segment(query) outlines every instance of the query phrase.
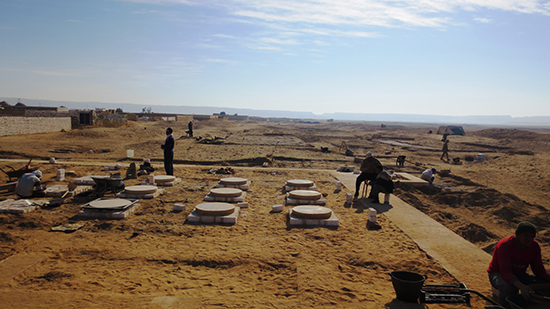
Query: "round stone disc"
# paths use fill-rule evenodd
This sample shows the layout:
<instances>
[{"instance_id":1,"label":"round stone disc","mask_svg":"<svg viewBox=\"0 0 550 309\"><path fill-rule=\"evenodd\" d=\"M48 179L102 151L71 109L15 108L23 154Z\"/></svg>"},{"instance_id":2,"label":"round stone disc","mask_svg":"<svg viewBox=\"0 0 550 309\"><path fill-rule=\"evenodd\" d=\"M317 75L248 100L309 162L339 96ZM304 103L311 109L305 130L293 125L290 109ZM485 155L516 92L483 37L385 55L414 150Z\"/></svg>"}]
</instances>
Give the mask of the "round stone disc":
<instances>
[{"instance_id":1,"label":"round stone disc","mask_svg":"<svg viewBox=\"0 0 550 309\"><path fill-rule=\"evenodd\" d=\"M292 208L292 214L297 217L303 218L314 219L325 219L329 218L332 214L332 210L329 209L325 207L319 206L300 205L302 206L297 206Z\"/></svg>"},{"instance_id":2,"label":"round stone disc","mask_svg":"<svg viewBox=\"0 0 550 309\"><path fill-rule=\"evenodd\" d=\"M140 194L145 194L154 193L159 189L155 186L147 185L134 185L136 186L131 186L125 187L125 192L129 193Z\"/></svg>"},{"instance_id":3,"label":"round stone disc","mask_svg":"<svg viewBox=\"0 0 550 309\"><path fill-rule=\"evenodd\" d=\"M248 180L245 178L227 177L229 178L224 178L220 179L220 183L230 185L242 185L246 184Z\"/></svg>"},{"instance_id":4,"label":"round stone disc","mask_svg":"<svg viewBox=\"0 0 550 309\"><path fill-rule=\"evenodd\" d=\"M113 209L118 208L122 208L130 204L132 202L131 201L124 199L119 199L118 198L114 199L96 200L89 203L88 202L88 207L92 208Z\"/></svg>"},{"instance_id":5,"label":"round stone disc","mask_svg":"<svg viewBox=\"0 0 550 309\"><path fill-rule=\"evenodd\" d=\"M242 190L235 188L215 188L210 190L210 194L214 196L223 197L237 197L241 196L242 192Z\"/></svg>"},{"instance_id":6,"label":"round stone disc","mask_svg":"<svg viewBox=\"0 0 550 309\"><path fill-rule=\"evenodd\" d=\"M297 187L310 187L314 185L314 182L309 180L299 179L292 179L294 180L289 180L287 181L287 185Z\"/></svg>"},{"instance_id":7,"label":"round stone disc","mask_svg":"<svg viewBox=\"0 0 550 309\"><path fill-rule=\"evenodd\" d=\"M320 192L311 190L294 190L289 192L289 197L296 199L314 200L319 199L323 196Z\"/></svg>"},{"instance_id":8,"label":"round stone disc","mask_svg":"<svg viewBox=\"0 0 550 309\"><path fill-rule=\"evenodd\" d=\"M155 175L154 178L155 182L163 183L164 182L172 182L176 180L175 176L169 175Z\"/></svg>"},{"instance_id":9,"label":"round stone disc","mask_svg":"<svg viewBox=\"0 0 550 309\"><path fill-rule=\"evenodd\" d=\"M232 214L235 210L235 206L231 204L227 203L201 203L203 204L198 204L195 209L196 212L201 215L216 216L220 216Z\"/></svg>"}]
</instances>

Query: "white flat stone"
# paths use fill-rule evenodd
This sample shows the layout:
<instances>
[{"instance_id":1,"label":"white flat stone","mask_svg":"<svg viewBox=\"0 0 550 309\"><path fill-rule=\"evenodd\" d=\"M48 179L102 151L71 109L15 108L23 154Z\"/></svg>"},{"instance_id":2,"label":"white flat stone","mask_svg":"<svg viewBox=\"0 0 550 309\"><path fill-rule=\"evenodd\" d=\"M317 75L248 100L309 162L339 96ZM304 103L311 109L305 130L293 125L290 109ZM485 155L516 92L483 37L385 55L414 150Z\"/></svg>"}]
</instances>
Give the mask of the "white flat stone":
<instances>
[{"instance_id":1,"label":"white flat stone","mask_svg":"<svg viewBox=\"0 0 550 309\"><path fill-rule=\"evenodd\" d=\"M235 188L215 188L210 190L210 195L220 197L238 197L242 195L243 191L239 189Z\"/></svg>"},{"instance_id":2,"label":"white flat stone","mask_svg":"<svg viewBox=\"0 0 550 309\"><path fill-rule=\"evenodd\" d=\"M121 219L125 218L133 213L140 207L140 203L136 203L131 206L125 209L119 209L115 210L107 209L106 210L102 209L97 209L83 208L77 215L78 217L85 218L113 219Z\"/></svg>"},{"instance_id":3,"label":"white flat stone","mask_svg":"<svg viewBox=\"0 0 550 309\"><path fill-rule=\"evenodd\" d=\"M126 199L122 199L117 198L113 199L101 199L92 201L86 205L88 208L103 209L118 209L126 207L133 202L131 201Z\"/></svg>"},{"instance_id":4,"label":"white flat stone","mask_svg":"<svg viewBox=\"0 0 550 309\"><path fill-rule=\"evenodd\" d=\"M239 214L239 208L235 206L234 212L230 214L222 216L207 216L199 214L195 211L189 214L187 218L188 222L197 223L206 223L210 224L214 223L223 224L236 224Z\"/></svg>"},{"instance_id":5,"label":"white flat stone","mask_svg":"<svg viewBox=\"0 0 550 309\"><path fill-rule=\"evenodd\" d=\"M158 187L149 185L138 185L134 186L129 186L125 188L124 192L130 194L146 194L155 193L158 189Z\"/></svg>"},{"instance_id":6,"label":"white flat stone","mask_svg":"<svg viewBox=\"0 0 550 309\"><path fill-rule=\"evenodd\" d=\"M336 215L335 215L333 211L330 217L331 218L323 219L306 219L298 217L296 217L293 211L293 209L289 209L289 224L292 226L317 226L338 227L339 225L339 220Z\"/></svg>"},{"instance_id":7,"label":"white flat stone","mask_svg":"<svg viewBox=\"0 0 550 309\"><path fill-rule=\"evenodd\" d=\"M300 218L309 219L329 219L332 214L332 210L325 207L320 206L308 205L302 205L298 206L292 207L293 215Z\"/></svg>"},{"instance_id":8,"label":"white flat stone","mask_svg":"<svg viewBox=\"0 0 550 309\"><path fill-rule=\"evenodd\" d=\"M244 200L246 196L246 192L242 192L241 196L235 197L229 197L215 196L210 194L206 195L204 199L203 200L207 202L222 202L237 203L244 202Z\"/></svg>"},{"instance_id":9,"label":"white flat stone","mask_svg":"<svg viewBox=\"0 0 550 309\"><path fill-rule=\"evenodd\" d=\"M133 193L128 193L124 191L115 195L117 196L115 197L120 198L141 199L152 199L157 197L165 192L165 190L163 189L158 189L156 192L152 193L143 194Z\"/></svg>"},{"instance_id":10,"label":"white flat stone","mask_svg":"<svg viewBox=\"0 0 550 309\"><path fill-rule=\"evenodd\" d=\"M317 191L305 190L293 190L288 193L290 198L300 199L311 200L316 200L321 198L322 194L321 193Z\"/></svg>"},{"instance_id":11,"label":"white flat stone","mask_svg":"<svg viewBox=\"0 0 550 309\"><path fill-rule=\"evenodd\" d=\"M300 187L310 187L314 185L314 182L309 180L301 179L295 179L291 180L289 180L285 183L289 186Z\"/></svg>"},{"instance_id":12,"label":"white flat stone","mask_svg":"<svg viewBox=\"0 0 550 309\"><path fill-rule=\"evenodd\" d=\"M155 182L159 183L170 182L174 182L176 178L175 176L169 175L155 175L154 178Z\"/></svg>"},{"instance_id":13,"label":"white flat stone","mask_svg":"<svg viewBox=\"0 0 550 309\"><path fill-rule=\"evenodd\" d=\"M87 175L89 176L78 177L80 178L75 178L73 181L74 184L81 185L95 185L95 183L92 178L93 177L101 177L98 175Z\"/></svg>"},{"instance_id":14,"label":"white flat stone","mask_svg":"<svg viewBox=\"0 0 550 309\"><path fill-rule=\"evenodd\" d=\"M271 211L275 213L276 212L282 212L284 208L282 204L278 204L280 205L274 205L273 204L272 209Z\"/></svg>"},{"instance_id":15,"label":"white flat stone","mask_svg":"<svg viewBox=\"0 0 550 309\"><path fill-rule=\"evenodd\" d=\"M248 180L246 178L228 177L229 178L224 178L220 179L220 183L222 184L229 185L241 185L246 184Z\"/></svg>"},{"instance_id":16,"label":"white flat stone","mask_svg":"<svg viewBox=\"0 0 550 309\"><path fill-rule=\"evenodd\" d=\"M232 214L235 210L235 206L228 203L215 202L213 203L206 203L198 204L195 209L195 212L200 215L207 216L222 216Z\"/></svg>"},{"instance_id":17,"label":"white flat stone","mask_svg":"<svg viewBox=\"0 0 550 309\"><path fill-rule=\"evenodd\" d=\"M326 205L326 199L323 198L315 200L297 199L296 199L288 197L286 199L286 205L292 205L296 206L301 205L318 205L322 206Z\"/></svg>"}]
</instances>

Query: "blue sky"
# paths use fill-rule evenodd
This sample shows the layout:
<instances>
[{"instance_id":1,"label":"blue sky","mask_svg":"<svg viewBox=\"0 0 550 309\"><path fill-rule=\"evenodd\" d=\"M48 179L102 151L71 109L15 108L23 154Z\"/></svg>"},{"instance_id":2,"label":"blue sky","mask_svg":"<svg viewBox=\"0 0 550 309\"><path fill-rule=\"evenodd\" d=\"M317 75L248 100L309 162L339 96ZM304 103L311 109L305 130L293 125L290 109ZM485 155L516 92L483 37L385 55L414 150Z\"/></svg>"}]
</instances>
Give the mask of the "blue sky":
<instances>
[{"instance_id":1,"label":"blue sky","mask_svg":"<svg viewBox=\"0 0 550 309\"><path fill-rule=\"evenodd\" d=\"M69 101L88 101L158 105L208 106L316 112L399 113L445 115L483 115L550 116L550 0L367 0L70 0L0 0L0 97Z\"/></svg>"}]
</instances>

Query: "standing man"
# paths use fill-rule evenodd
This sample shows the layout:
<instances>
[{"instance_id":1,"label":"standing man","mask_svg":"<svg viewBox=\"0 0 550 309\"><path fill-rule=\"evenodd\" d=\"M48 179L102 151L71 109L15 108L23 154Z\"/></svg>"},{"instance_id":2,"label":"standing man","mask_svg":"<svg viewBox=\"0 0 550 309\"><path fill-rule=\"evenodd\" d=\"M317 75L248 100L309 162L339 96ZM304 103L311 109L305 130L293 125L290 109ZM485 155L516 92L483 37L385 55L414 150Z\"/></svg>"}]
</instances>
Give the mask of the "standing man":
<instances>
[{"instance_id":1,"label":"standing man","mask_svg":"<svg viewBox=\"0 0 550 309\"><path fill-rule=\"evenodd\" d=\"M173 149L174 149L175 142L174 138L172 134L173 131L172 128L167 128L166 131L166 138L161 147L164 151L164 165L165 171L167 175L173 175L173 163L174 153Z\"/></svg>"},{"instance_id":2,"label":"standing man","mask_svg":"<svg viewBox=\"0 0 550 309\"><path fill-rule=\"evenodd\" d=\"M362 182L366 180L375 181L378 173L377 172L376 167L381 167L379 168L383 170L381 162L375 158L374 159L373 153L369 151L366 155L366 158L362 161L360 169L362 173L357 177L356 182L356 188L354 198L357 199L359 194L360 187ZM371 196L368 197L371 198Z\"/></svg>"},{"instance_id":3,"label":"standing man","mask_svg":"<svg viewBox=\"0 0 550 309\"><path fill-rule=\"evenodd\" d=\"M521 291L521 295L527 300L531 300L531 294L534 291L527 285L535 283L550 282L550 275L543 265L541 254L541 249L538 243L534 239L536 235L536 227L531 223L527 221L523 221L518 224L514 235L503 239L496 244L492 258L487 270L490 282L493 287L499 291L498 299L500 304L504 306L508 306L506 298ZM526 271L529 265L534 276L527 274Z\"/></svg>"},{"instance_id":4,"label":"standing man","mask_svg":"<svg viewBox=\"0 0 550 309\"><path fill-rule=\"evenodd\" d=\"M442 152L441 160L443 160L443 157L446 156L447 160L448 163L449 161L448 150L449 152L448 146L449 140L446 140L443 145L442 150L443 154Z\"/></svg>"},{"instance_id":5,"label":"standing man","mask_svg":"<svg viewBox=\"0 0 550 309\"><path fill-rule=\"evenodd\" d=\"M193 121L191 120L188 124L188 129L189 137L193 137Z\"/></svg>"}]
</instances>

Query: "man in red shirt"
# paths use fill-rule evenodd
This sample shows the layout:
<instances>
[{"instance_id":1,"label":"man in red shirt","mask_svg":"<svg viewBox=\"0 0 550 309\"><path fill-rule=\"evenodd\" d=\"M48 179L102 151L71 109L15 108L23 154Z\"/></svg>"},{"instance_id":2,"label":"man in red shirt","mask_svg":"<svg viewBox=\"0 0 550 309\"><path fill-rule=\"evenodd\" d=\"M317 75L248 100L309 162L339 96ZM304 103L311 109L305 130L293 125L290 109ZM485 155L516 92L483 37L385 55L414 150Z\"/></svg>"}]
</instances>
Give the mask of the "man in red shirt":
<instances>
[{"instance_id":1,"label":"man in red shirt","mask_svg":"<svg viewBox=\"0 0 550 309\"><path fill-rule=\"evenodd\" d=\"M536 228L531 222L523 221L518 224L515 235L505 238L498 242L496 246L488 269L489 277L492 286L499 291L499 303L505 307L510 308L505 298L521 291L521 295L527 300L531 300L532 289L527 285L537 282L550 282L550 275L543 265L540 246L534 239L536 235ZM534 276L526 273L528 266L530 266Z\"/></svg>"}]
</instances>

